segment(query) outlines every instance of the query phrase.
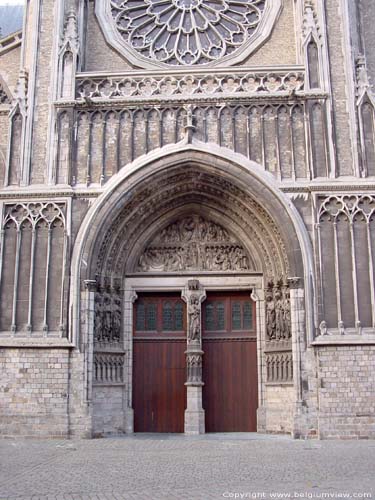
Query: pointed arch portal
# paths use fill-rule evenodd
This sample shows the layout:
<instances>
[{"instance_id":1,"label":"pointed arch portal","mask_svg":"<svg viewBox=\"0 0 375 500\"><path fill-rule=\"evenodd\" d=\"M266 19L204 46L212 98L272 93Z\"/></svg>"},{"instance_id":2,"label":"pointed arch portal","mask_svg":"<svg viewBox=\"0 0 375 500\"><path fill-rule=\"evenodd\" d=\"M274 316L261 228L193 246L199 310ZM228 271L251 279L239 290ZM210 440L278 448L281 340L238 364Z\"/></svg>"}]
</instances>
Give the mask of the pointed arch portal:
<instances>
[{"instance_id":1,"label":"pointed arch portal","mask_svg":"<svg viewBox=\"0 0 375 500\"><path fill-rule=\"evenodd\" d=\"M306 229L288 198L279 190L275 180L255 163L218 146L196 142L189 144L182 142L141 157L115 175L88 213L78 236L73 257L72 318L73 340L87 352L86 380L87 398L93 401L93 426L96 433L134 430L134 407L136 430L204 432L205 422L209 430L252 430L265 428L268 416L278 411L267 406L266 392L279 385L292 414L301 393L299 369L300 349L312 326L312 254ZM242 415L221 407L229 399L229 393L234 397ZM221 401L215 399L212 394L221 392L215 382L219 377L224 381ZM159 399L153 400L158 389L150 384L150 379L162 386ZM174 308L184 309L183 318L178 324ZM213 416L222 410L223 417L216 421ZM193 314L198 314L195 326L191 326ZM240 423L252 420L252 429ZM258 407L258 423L254 414ZM192 328L198 333L194 339Z\"/></svg>"}]
</instances>

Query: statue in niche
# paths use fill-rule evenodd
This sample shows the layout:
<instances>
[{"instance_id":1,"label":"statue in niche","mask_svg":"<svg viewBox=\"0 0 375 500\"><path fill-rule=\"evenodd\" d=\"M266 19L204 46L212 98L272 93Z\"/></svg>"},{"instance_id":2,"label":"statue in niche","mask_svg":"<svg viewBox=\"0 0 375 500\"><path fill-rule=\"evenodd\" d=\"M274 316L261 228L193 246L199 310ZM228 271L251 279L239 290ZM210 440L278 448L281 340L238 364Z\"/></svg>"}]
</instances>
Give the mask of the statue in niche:
<instances>
[{"instance_id":1,"label":"statue in niche","mask_svg":"<svg viewBox=\"0 0 375 500\"><path fill-rule=\"evenodd\" d=\"M274 299L273 294L273 290L267 292L266 297L266 326L267 336L270 341L276 338L276 312Z\"/></svg>"},{"instance_id":2,"label":"statue in niche","mask_svg":"<svg viewBox=\"0 0 375 500\"><path fill-rule=\"evenodd\" d=\"M103 334L102 336L104 341L108 342L111 340L112 326L112 304L111 295L108 288L106 288L103 294Z\"/></svg>"},{"instance_id":3,"label":"statue in niche","mask_svg":"<svg viewBox=\"0 0 375 500\"><path fill-rule=\"evenodd\" d=\"M275 302L275 326L276 330L275 335L276 340L280 340L284 338L284 326L283 307L282 294L280 289L278 288L275 292L274 296Z\"/></svg>"},{"instance_id":4,"label":"statue in niche","mask_svg":"<svg viewBox=\"0 0 375 500\"><path fill-rule=\"evenodd\" d=\"M290 295L289 288L285 287L282 307L283 311L283 339L287 339L291 338L291 318L290 299Z\"/></svg>"},{"instance_id":5,"label":"statue in niche","mask_svg":"<svg viewBox=\"0 0 375 500\"><path fill-rule=\"evenodd\" d=\"M95 306L94 325L94 336L95 340L100 342L102 340L103 330L102 320L103 316L102 299L100 292L99 291L95 293L94 308Z\"/></svg>"},{"instance_id":6,"label":"statue in niche","mask_svg":"<svg viewBox=\"0 0 375 500\"><path fill-rule=\"evenodd\" d=\"M121 298L120 296L117 292L114 296L113 304L112 323L112 331L111 340L118 342L120 341L121 333Z\"/></svg>"},{"instance_id":7,"label":"statue in niche","mask_svg":"<svg viewBox=\"0 0 375 500\"><path fill-rule=\"evenodd\" d=\"M191 341L196 341L200 339L201 326L200 315L200 301L198 295L191 295L189 302L189 326L188 339Z\"/></svg>"}]
</instances>

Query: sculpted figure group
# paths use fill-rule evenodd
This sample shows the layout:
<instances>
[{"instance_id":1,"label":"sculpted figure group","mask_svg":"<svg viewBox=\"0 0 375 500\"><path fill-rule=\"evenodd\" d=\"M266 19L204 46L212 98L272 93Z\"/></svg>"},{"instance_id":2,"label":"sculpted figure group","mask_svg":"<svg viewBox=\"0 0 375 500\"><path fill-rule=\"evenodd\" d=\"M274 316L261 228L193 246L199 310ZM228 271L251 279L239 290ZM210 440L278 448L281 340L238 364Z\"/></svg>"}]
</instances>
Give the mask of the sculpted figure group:
<instances>
[{"instance_id":1,"label":"sculpted figure group","mask_svg":"<svg viewBox=\"0 0 375 500\"><path fill-rule=\"evenodd\" d=\"M281 282L279 282L275 285L269 282L266 292L266 322L267 340L287 340L291 338L291 323L290 300L290 295L289 288Z\"/></svg>"},{"instance_id":2,"label":"sculpted figure group","mask_svg":"<svg viewBox=\"0 0 375 500\"><path fill-rule=\"evenodd\" d=\"M94 335L95 341L103 343L115 343L120 341L121 331L121 299L119 291L114 289L109 286L102 287L104 288L99 287L95 295Z\"/></svg>"},{"instance_id":3,"label":"sculpted figure group","mask_svg":"<svg viewBox=\"0 0 375 500\"><path fill-rule=\"evenodd\" d=\"M144 272L151 270L165 272L191 270L226 271L234 271L249 270L250 266L248 257L244 248L233 239L223 227L200 216L194 215L172 223L162 230L159 236L148 246L140 257L138 263L138 270Z\"/></svg>"}]
</instances>

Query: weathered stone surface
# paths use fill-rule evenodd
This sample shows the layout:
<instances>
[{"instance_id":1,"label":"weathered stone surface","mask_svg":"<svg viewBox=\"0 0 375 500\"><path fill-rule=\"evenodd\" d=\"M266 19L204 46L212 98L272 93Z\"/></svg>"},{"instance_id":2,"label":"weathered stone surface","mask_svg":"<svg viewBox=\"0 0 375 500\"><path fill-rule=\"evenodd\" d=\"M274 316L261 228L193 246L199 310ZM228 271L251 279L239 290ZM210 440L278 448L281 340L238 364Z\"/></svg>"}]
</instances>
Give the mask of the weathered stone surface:
<instances>
[{"instance_id":1,"label":"weathered stone surface","mask_svg":"<svg viewBox=\"0 0 375 500\"><path fill-rule=\"evenodd\" d=\"M184 293L190 279L204 284L204 290L247 290L255 303L258 359L258 429L265 432L290 433L295 437L346 438L374 437L375 253L375 159L374 36L371 23L375 9L372 1L285 0L278 14L278 2L262 1L247 8L260 9L252 31L244 20L234 40L222 33L197 52L183 45L190 35L180 32L180 44L167 55L157 51L170 47L165 39L155 51L145 39L139 46L143 59L134 60L130 49L118 46L93 2L29 1L25 33L0 41L0 433L9 436L90 436L132 432L133 304L139 291ZM204 355L191 347L194 340L200 345L200 319L187 310L187 364L189 389L185 431L204 432L201 378ZM186 7L191 14L203 5Z\"/></svg>"}]
</instances>

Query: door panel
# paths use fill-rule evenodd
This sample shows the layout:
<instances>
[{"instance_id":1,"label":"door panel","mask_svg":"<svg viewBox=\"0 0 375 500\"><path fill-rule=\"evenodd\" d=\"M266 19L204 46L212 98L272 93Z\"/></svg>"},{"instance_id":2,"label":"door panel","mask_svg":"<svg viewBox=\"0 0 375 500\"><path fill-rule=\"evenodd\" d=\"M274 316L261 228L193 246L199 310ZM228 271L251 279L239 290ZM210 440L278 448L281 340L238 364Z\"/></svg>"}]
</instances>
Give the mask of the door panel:
<instances>
[{"instance_id":1,"label":"door panel","mask_svg":"<svg viewBox=\"0 0 375 500\"><path fill-rule=\"evenodd\" d=\"M185 305L178 294L139 294L139 298L134 306L133 370L133 393L134 427L135 432L184 432L184 415L186 395L186 389L184 384L186 380L186 367L185 354L186 346Z\"/></svg>"},{"instance_id":2,"label":"door panel","mask_svg":"<svg viewBox=\"0 0 375 500\"><path fill-rule=\"evenodd\" d=\"M133 384L134 432L184 432L185 391L186 371L185 355L186 345L184 341L172 340L154 342L134 340Z\"/></svg>"},{"instance_id":3,"label":"door panel","mask_svg":"<svg viewBox=\"0 0 375 500\"><path fill-rule=\"evenodd\" d=\"M255 319L255 304L249 299L250 292L238 293L210 293L203 305L203 326L202 335L204 356L203 365L203 379L205 384L203 388L203 406L205 410L206 432L257 432L256 415L258 396L256 334Z\"/></svg>"},{"instance_id":4,"label":"door panel","mask_svg":"<svg viewBox=\"0 0 375 500\"><path fill-rule=\"evenodd\" d=\"M204 359L203 370L203 379L205 384L203 388L203 405L205 412L206 432L256 432L257 382L256 342L252 340L246 340L242 341L229 339L223 340L210 339L203 342Z\"/></svg>"}]
</instances>

